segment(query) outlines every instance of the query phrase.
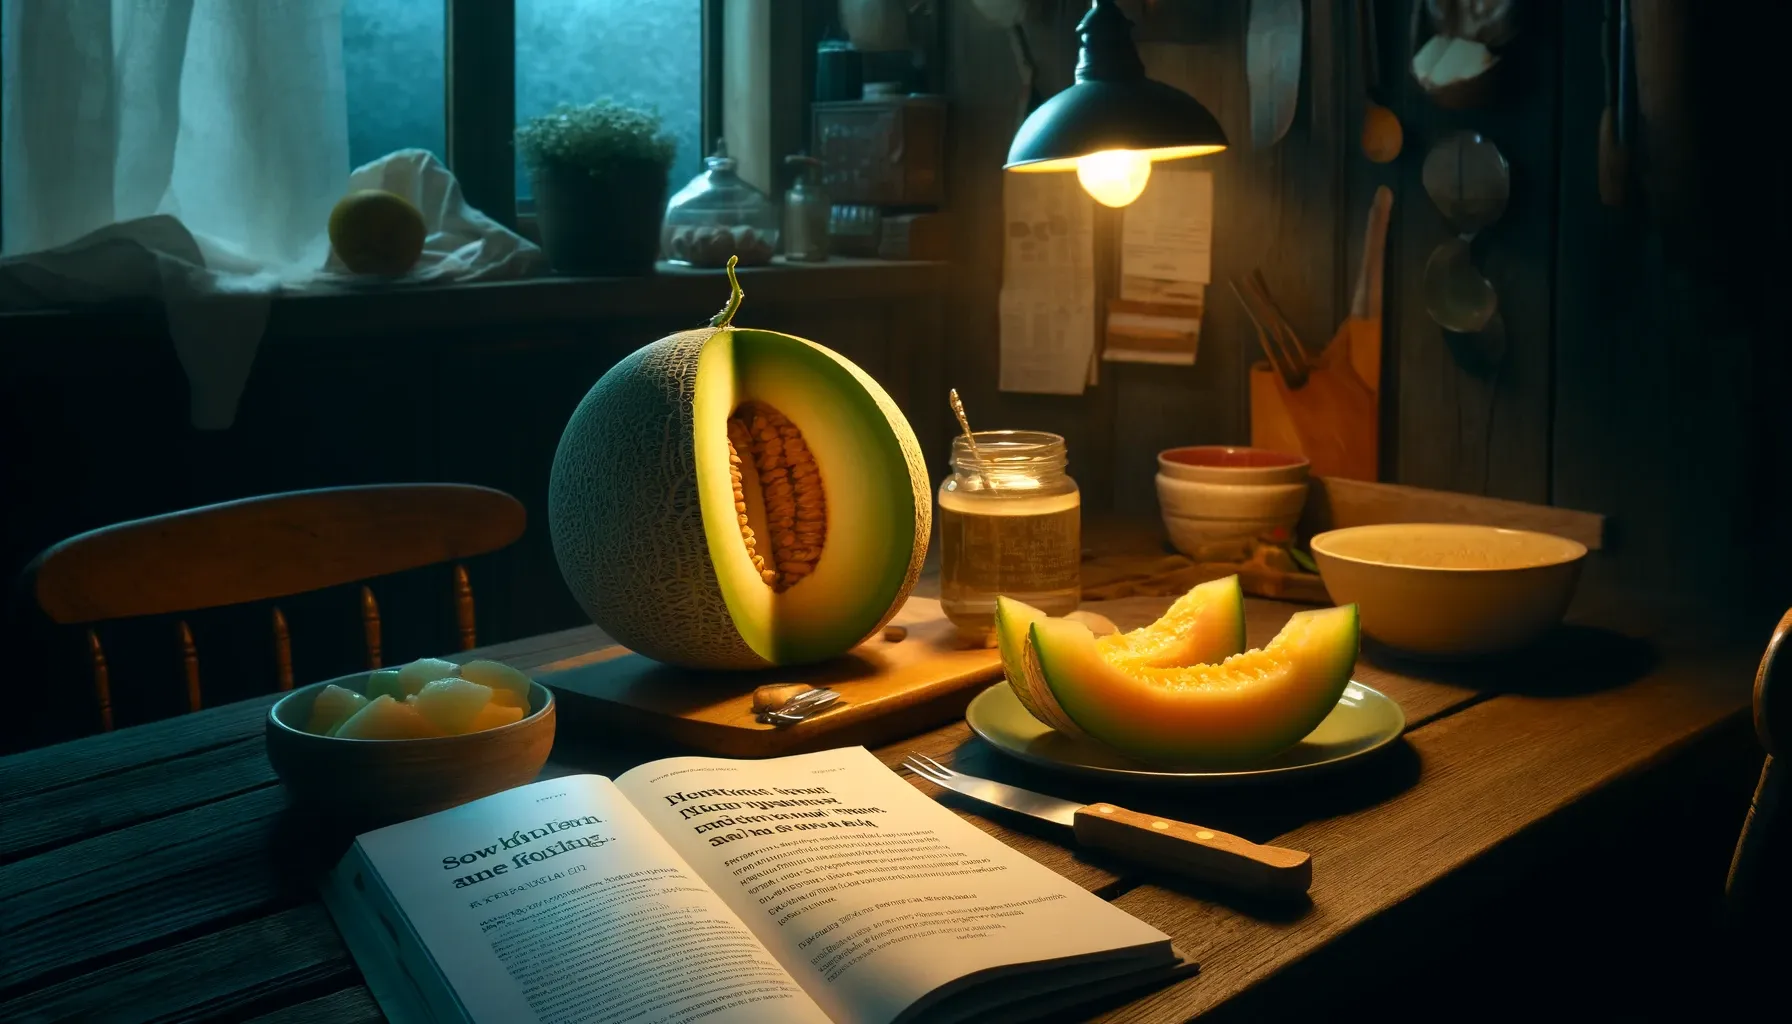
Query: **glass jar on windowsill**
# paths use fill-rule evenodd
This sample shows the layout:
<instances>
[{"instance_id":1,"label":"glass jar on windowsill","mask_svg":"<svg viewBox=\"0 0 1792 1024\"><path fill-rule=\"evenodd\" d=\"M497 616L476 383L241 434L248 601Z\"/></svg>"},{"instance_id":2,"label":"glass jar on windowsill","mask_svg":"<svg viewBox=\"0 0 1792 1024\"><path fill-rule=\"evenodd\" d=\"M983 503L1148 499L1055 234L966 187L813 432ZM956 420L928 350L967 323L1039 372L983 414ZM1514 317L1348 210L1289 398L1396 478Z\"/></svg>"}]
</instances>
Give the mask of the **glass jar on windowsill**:
<instances>
[{"instance_id":1,"label":"glass jar on windowsill","mask_svg":"<svg viewBox=\"0 0 1792 1024\"><path fill-rule=\"evenodd\" d=\"M769 264L779 242L779 211L769 198L738 176L735 160L727 155L725 142L718 140L714 154L705 160L706 170L690 181L667 204L662 231L662 253L670 262L697 267L723 267L731 256L737 256L740 267Z\"/></svg>"}]
</instances>

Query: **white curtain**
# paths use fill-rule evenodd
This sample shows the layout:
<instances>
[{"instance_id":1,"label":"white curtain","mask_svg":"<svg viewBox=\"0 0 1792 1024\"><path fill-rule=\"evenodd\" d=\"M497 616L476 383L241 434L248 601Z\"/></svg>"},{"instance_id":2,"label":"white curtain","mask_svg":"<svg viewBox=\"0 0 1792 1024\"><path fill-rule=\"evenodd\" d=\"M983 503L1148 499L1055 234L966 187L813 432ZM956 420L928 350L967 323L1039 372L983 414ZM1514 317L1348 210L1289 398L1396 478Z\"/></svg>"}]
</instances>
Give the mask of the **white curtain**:
<instances>
[{"instance_id":1,"label":"white curtain","mask_svg":"<svg viewBox=\"0 0 1792 1024\"><path fill-rule=\"evenodd\" d=\"M240 261L260 268L320 269L329 251L324 229L331 207L343 192L349 171L341 44L342 0L3 0L4 132L4 251L17 254L60 246L110 224L159 213L174 215L193 233L213 270Z\"/></svg>"}]
</instances>

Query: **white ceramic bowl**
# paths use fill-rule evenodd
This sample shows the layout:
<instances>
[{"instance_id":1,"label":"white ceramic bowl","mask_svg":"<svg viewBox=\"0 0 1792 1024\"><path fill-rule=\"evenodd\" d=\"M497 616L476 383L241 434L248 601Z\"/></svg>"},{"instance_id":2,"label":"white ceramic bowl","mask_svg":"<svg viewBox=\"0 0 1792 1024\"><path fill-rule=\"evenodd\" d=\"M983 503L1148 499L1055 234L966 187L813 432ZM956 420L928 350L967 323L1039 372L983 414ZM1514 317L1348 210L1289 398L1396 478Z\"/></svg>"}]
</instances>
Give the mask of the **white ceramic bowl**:
<instances>
[{"instance_id":1,"label":"white ceramic bowl","mask_svg":"<svg viewBox=\"0 0 1792 1024\"><path fill-rule=\"evenodd\" d=\"M1163 520L1168 536L1175 550L1198 560L1211 557L1215 560L1231 560L1238 557L1238 552L1230 550L1222 551L1216 549L1231 548L1240 543L1285 527L1286 523L1276 520L1198 519L1165 514Z\"/></svg>"},{"instance_id":2,"label":"white ceramic bowl","mask_svg":"<svg viewBox=\"0 0 1792 1024\"><path fill-rule=\"evenodd\" d=\"M1311 540L1311 550L1331 598L1339 604L1357 603L1363 632L1394 649L1423 657L1459 658L1513 650L1534 642L1560 622L1572 598L1587 548L1578 542L1542 533L1474 525L1401 523L1352 527L1320 533Z\"/></svg>"},{"instance_id":3,"label":"white ceramic bowl","mask_svg":"<svg viewBox=\"0 0 1792 1024\"><path fill-rule=\"evenodd\" d=\"M1159 473L1177 479L1220 484L1290 484L1308 480L1310 464L1304 456L1258 448L1223 446L1187 446L1163 450L1158 455Z\"/></svg>"},{"instance_id":4,"label":"white ceramic bowl","mask_svg":"<svg viewBox=\"0 0 1792 1024\"><path fill-rule=\"evenodd\" d=\"M1221 484L1182 480L1159 474L1155 480L1161 509L1167 515L1206 519L1272 520L1292 526L1298 519L1307 495L1309 485L1305 482L1264 485Z\"/></svg>"}]
</instances>

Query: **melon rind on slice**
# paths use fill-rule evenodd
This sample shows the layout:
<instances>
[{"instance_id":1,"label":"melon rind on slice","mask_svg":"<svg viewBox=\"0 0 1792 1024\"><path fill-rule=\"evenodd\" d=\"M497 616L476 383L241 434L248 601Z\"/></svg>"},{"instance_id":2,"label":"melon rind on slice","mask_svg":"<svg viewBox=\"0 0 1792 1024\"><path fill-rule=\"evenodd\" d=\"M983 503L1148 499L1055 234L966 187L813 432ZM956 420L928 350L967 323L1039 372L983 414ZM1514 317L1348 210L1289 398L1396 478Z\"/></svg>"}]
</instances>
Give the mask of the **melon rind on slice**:
<instances>
[{"instance_id":1,"label":"melon rind on slice","mask_svg":"<svg viewBox=\"0 0 1792 1024\"><path fill-rule=\"evenodd\" d=\"M1034 718L1058 731L1074 737L1082 737L1082 731L1061 712L1035 667L1029 665L1029 629L1033 623L1049 617L1038 608L1006 596L998 596L996 603L995 630L1006 676L1017 699Z\"/></svg>"},{"instance_id":2,"label":"melon rind on slice","mask_svg":"<svg viewBox=\"0 0 1792 1024\"><path fill-rule=\"evenodd\" d=\"M1219 663L1167 668L1115 663L1104 657L1096 638L1080 623L1043 617L1030 624L1029 651L1047 690L1058 708L1083 734L1143 762L1169 767L1250 765L1268 759L1299 742L1332 711L1350 678L1360 646L1356 605L1298 612L1267 646L1230 657Z\"/></svg>"}]
</instances>

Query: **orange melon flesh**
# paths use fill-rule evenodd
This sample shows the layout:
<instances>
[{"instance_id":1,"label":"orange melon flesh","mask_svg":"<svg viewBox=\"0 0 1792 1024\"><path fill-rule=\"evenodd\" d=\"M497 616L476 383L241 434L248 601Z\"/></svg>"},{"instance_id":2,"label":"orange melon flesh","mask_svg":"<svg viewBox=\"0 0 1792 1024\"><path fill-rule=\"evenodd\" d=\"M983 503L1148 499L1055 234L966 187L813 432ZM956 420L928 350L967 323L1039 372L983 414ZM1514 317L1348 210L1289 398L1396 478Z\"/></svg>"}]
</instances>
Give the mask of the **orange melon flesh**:
<instances>
[{"instance_id":1,"label":"orange melon flesh","mask_svg":"<svg viewBox=\"0 0 1792 1024\"><path fill-rule=\"evenodd\" d=\"M1082 734L1144 762L1166 766L1239 766L1263 761L1299 742L1331 712L1349 681L1358 653L1359 637L1356 605L1296 613L1275 639L1261 649L1234 655L1216 663L1160 668L1110 659L1086 627L1060 619L1042 618L1030 624L1028 658L1059 711Z\"/></svg>"},{"instance_id":2,"label":"orange melon flesh","mask_svg":"<svg viewBox=\"0 0 1792 1024\"><path fill-rule=\"evenodd\" d=\"M1159 619L1147 626L1126 633L1097 639L1097 646L1109 661L1152 667L1176 667L1220 661L1245 649L1245 626L1242 589L1236 575L1197 585L1175 602Z\"/></svg>"},{"instance_id":3,"label":"orange melon flesh","mask_svg":"<svg viewBox=\"0 0 1792 1024\"><path fill-rule=\"evenodd\" d=\"M1169 667L1220 661L1245 649L1243 594L1236 575L1198 585L1176 601L1164 615L1150 625L1132 631L1094 639L1102 656L1114 664ZM1082 733L1062 712L1036 672L1029 673L1025 664L1029 629L1034 622L1048 617L1039 609L1008 597L997 597L996 632L1006 674L1018 699L1036 719L1072 736Z\"/></svg>"}]
</instances>

